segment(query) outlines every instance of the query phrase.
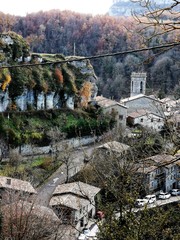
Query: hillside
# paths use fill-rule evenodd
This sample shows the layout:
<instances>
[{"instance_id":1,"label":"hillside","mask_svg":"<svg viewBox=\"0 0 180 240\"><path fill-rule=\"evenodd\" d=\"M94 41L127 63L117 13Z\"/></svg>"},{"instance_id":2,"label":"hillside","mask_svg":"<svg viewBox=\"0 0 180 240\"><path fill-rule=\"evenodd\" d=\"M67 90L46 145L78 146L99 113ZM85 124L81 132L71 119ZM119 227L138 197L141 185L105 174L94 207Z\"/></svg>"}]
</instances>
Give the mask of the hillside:
<instances>
[{"instance_id":1,"label":"hillside","mask_svg":"<svg viewBox=\"0 0 180 240\"><path fill-rule=\"evenodd\" d=\"M33 14L29 14L25 17L16 17L0 13L0 17L5 21L1 21L0 30L2 32L8 29L13 31L24 37L29 44L31 52L39 53L58 54L68 57L73 55L82 56L91 56L101 54L113 53L146 47L152 47L161 44L176 41L178 35L178 31L151 38L152 29L150 29L143 33L149 40L145 42L139 32L140 27L132 17L114 17L106 15L104 16L95 16L84 14L80 14L68 11L64 11L52 10L53 11L41 12ZM147 80L148 90L147 94L155 94L163 96L171 94L178 98L179 86L178 62L180 57L179 52L179 47L169 49L162 49L158 51L145 51L140 53L126 54L113 57L100 58L90 61L92 65L97 77L98 94L118 100L123 97L128 97L130 90L130 76L132 71L146 71L148 76Z\"/></svg>"},{"instance_id":2,"label":"hillside","mask_svg":"<svg viewBox=\"0 0 180 240\"><path fill-rule=\"evenodd\" d=\"M92 66L89 60L84 60L72 61L78 57L72 56L66 57L60 54L31 54L27 42L19 35L13 32L8 32L0 35L0 66L8 66L0 69L0 130L1 146L10 144L12 147L27 143L43 145L48 144L56 138L67 137L74 137L81 134L81 136L90 134L92 130L97 131L106 131L109 125L109 121L106 117L102 121L102 126L98 121L99 113L94 109L88 109L88 101L93 100L97 93L97 88L96 83L97 79Z\"/></svg>"}]
</instances>

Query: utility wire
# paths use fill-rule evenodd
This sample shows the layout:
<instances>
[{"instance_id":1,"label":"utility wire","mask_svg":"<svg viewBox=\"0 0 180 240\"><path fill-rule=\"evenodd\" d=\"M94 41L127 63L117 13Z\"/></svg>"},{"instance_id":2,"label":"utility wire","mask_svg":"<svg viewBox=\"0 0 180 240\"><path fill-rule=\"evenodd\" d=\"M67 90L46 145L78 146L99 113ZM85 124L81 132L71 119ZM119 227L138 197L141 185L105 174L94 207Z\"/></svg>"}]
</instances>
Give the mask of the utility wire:
<instances>
[{"instance_id":1,"label":"utility wire","mask_svg":"<svg viewBox=\"0 0 180 240\"><path fill-rule=\"evenodd\" d=\"M9 69L13 68L28 67L32 67L34 66L45 65L60 64L70 62L79 61L95 59L112 56L115 56L129 54L134 53L151 50L155 50L163 48L169 48L173 47L178 46L180 45L180 42L172 42L174 43L165 44L152 47L143 48L131 50L119 52L98 55L86 57L79 57L73 58L66 60L55 61L49 62L34 63L30 64L23 64L15 65L5 66L1 66L0 69L9 68Z\"/></svg>"}]
</instances>

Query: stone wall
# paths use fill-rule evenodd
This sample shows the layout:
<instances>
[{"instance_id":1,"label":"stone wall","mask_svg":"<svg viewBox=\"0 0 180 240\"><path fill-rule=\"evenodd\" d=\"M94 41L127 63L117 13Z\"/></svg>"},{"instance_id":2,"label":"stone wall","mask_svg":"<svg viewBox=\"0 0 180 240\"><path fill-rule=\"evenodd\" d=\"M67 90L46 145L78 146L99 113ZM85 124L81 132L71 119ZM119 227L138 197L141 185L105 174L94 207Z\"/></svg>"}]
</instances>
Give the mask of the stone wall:
<instances>
[{"instance_id":1,"label":"stone wall","mask_svg":"<svg viewBox=\"0 0 180 240\"><path fill-rule=\"evenodd\" d=\"M97 137L92 137L86 136L88 137L78 138L74 138L67 140L62 141L57 143L53 145L45 146L41 147L37 147L32 145L23 145L19 147L14 149L10 149L10 153L11 155L16 154L20 154L22 157L31 156L46 155L52 153L61 152L64 148L64 146L73 147L71 148L76 148L80 147L94 143L97 139ZM2 150L0 147L0 159L9 157L9 153L5 156L2 155Z\"/></svg>"}]
</instances>

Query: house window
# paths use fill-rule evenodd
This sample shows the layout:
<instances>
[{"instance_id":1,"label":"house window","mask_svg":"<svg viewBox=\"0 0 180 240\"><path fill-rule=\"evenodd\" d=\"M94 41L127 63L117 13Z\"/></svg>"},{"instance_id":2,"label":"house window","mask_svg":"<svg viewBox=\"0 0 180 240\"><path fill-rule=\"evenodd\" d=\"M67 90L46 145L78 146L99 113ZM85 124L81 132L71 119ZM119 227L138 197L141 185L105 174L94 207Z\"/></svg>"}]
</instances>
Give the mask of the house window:
<instances>
[{"instance_id":1,"label":"house window","mask_svg":"<svg viewBox=\"0 0 180 240\"><path fill-rule=\"evenodd\" d=\"M84 219L82 217L80 220L80 226L83 227L84 225Z\"/></svg>"},{"instance_id":2,"label":"house window","mask_svg":"<svg viewBox=\"0 0 180 240\"><path fill-rule=\"evenodd\" d=\"M143 118L141 118L140 121L143 122Z\"/></svg>"},{"instance_id":3,"label":"house window","mask_svg":"<svg viewBox=\"0 0 180 240\"><path fill-rule=\"evenodd\" d=\"M158 122L161 122L161 119L159 117Z\"/></svg>"},{"instance_id":4,"label":"house window","mask_svg":"<svg viewBox=\"0 0 180 240\"><path fill-rule=\"evenodd\" d=\"M151 122L153 122L153 118L151 118Z\"/></svg>"},{"instance_id":5,"label":"house window","mask_svg":"<svg viewBox=\"0 0 180 240\"><path fill-rule=\"evenodd\" d=\"M123 120L123 115L119 115L119 120Z\"/></svg>"}]
</instances>

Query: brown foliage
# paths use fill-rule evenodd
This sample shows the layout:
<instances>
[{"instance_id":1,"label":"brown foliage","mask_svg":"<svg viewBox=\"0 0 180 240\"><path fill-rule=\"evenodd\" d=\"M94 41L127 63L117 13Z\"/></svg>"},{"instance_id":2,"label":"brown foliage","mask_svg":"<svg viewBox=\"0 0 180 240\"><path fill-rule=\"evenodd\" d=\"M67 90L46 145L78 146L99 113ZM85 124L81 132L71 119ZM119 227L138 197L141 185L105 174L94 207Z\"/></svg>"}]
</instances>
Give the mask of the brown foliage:
<instances>
[{"instance_id":1,"label":"brown foliage","mask_svg":"<svg viewBox=\"0 0 180 240\"><path fill-rule=\"evenodd\" d=\"M81 105L85 107L87 107L88 101L90 100L91 94L92 85L91 83L87 81L87 82L84 83L80 91L80 96L81 94L82 100Z\"/></svg>"},{"instance_id":2,"label":"brown foliage","mask_svg":"<svg viewBox=\"0 0 180 240\"><path fill-rule=\"evenodd\" d=\"M60 69L57 68L55 69L55 73L56 79L60 82L58 83L63 84L64 80L62 73L62 71Z\"/></svg>"}]
</instances>

